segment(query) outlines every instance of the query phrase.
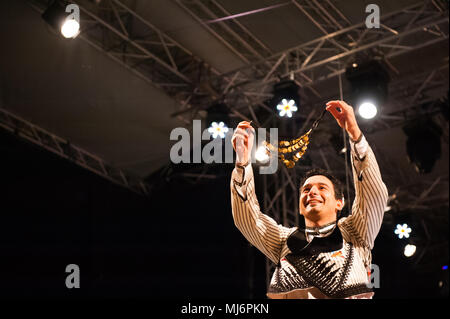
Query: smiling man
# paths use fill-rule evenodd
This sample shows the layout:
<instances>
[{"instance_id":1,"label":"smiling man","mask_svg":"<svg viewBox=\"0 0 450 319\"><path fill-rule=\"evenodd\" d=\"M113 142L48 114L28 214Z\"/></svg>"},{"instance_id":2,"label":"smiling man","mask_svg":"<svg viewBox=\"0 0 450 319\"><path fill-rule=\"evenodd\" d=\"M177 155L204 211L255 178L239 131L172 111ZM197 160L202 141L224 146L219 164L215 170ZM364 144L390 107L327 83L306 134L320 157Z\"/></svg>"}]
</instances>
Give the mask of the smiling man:
<instances>
[{"instance_id":1,"label":"smiling man","mask_svg":"<svg viewBox=\"0 0 450 319\"><path fill-rule=\"evenodd\" d=\"M272 277L267 297L288 299L295 298L309 299L318 298L372 298L373 292L369 285L370 279L371 251L380 228L388 196L386 187L382 180L378 165L371 149L359 128L352 107L343 101L329 101L326 108L334 117L339 125L346 130L350 138L352 166L355 190L355 198L350 216L338 218L345 203L341 183L327 171L318 169L308 172L300 185L299 211L305 221L305 228L295 227L289 228L279 224L270 217L261 212L255 193L252 167L250 161L250 155L253 145L254 131L249 122L240 122L231 141L237 155L236 166L232 173L231 186L232 211L235 224L248 241L256 247L277 265Z\"/></svg>"}]
</instances>

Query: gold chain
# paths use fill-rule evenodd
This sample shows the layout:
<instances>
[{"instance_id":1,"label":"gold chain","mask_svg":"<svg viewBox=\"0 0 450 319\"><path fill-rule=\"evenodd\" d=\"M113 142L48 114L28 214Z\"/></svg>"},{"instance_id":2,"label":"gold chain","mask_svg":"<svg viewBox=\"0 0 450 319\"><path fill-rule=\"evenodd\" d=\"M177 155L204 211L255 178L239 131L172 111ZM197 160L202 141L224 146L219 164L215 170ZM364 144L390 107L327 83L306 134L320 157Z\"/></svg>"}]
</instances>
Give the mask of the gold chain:
<instances>
[{"instance_id":1,"label":"gold chain","mask_svg":"<svg viewBox=\"0 0 450 319\"><path fill-rule=\"evenodd\" d=\"M289 141L285 140L279 142L278 151L278 158L284 163L287 168L293 168L299 159L301 159L305 153L308 147L308 145L311 139L311 134L318 125L326 112L326 108L321 114L317 120L313 123L312 128L308 130L305 134L298 138ZM265 141L263 145L266 147L266 152L270 157L271 152L275 152L276 148L271 144Z\"/></svg>"},{"instance_id":2,"label":"gold chain","mask_svg":"<svg viewBox=\"0 0 450 319\"><path fill-rule=\"evenodd\" d=\"M307 133L296 139L289 141L284 140L279 142L278 151L278 158L285 164L287 168L293 168L298 160L305 154L308 145L310 141L309 136L313 129L310 129ZM276 150L275 146L269 143L264 141L264 144L266 148L266 152L268 155Z\"/></svg>"}]
</instances>

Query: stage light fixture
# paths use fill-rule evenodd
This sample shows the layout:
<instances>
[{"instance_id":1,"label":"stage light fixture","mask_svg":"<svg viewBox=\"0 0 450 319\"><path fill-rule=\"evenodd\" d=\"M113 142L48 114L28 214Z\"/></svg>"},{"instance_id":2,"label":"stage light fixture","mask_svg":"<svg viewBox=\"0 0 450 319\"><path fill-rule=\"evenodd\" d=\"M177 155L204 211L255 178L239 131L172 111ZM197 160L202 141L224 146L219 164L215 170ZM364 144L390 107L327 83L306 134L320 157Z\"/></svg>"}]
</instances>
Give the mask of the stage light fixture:
<instances>
[{"instance_id":1,"label":"stage light fixture","mask_svg":"<svg viewBox=\"0 0 450 319\"><path fill-rule=\"evenodd\" d=\"M67 17L71 14L66 11L66 4L62 1L56 0L51 3L47 8L42 15L42 18L54 29L59 31L66 38L75 38L79 34L80 26L78 22L71 18Z\"/></svg>"},{"instance_id":2,"label":"stage light fixture","mask_svg":"<svg viewBox=\"0 0 450 319\"><path fill-rule=\"evenodd\" d=\"M290 118L294 115L292 114L297 111L300 105L299 87L294 81L290 80L286 80L278 83L274 85L272 104L276 107L280 117L286 116Z\"/></svg>"},{"instance_id":3,"label":"stage light fixture","mask_svg":"<svg viewBox=\"0 0 450 319\"><path fill-rule=\"evenodd\" d=\"M376 105L370 102L363 102L358 108L358 112L361 117L365 119L371 119L375 117L377 113L377 109Z\"/></svg>"},{"instance_id":4,"label":"stage light fixture","mask_svg":"<svg viewBox=\"0 0 450 319\"><path fill-rule=\"evenodd\" d=\"M350 100L357 110L357 114L362 118L368 120L373 119L380 111L388 96L388 85L390 78L386 69L379 61L373 60L368 62L358 64L354 63L346 69L345 75L351 86L351 93Z\"/></svg>"},{"instance_id":5,"label":"stage light fixture","mask_svg":"<svg viewBox=\"0 0 450 319\"><path fill-rule=\"evenodd\" d=\"M407 244L404 248L404 254L406 257L410 257L414 255L416 251L416 246L411 244Z\"/></svg>"},{"instance_id":6,"label":"stage light fixture","mask_svg":"<svg viewBox=\"0 0 450 319\"><path fill-rule=\"evenodd\" d=\"M61 28L61 32L64 37L67 38L75 38L79 33L80 26L78 22L76 20L72 19L66 19Z\"/></svg>"},{"instance_id":7,"label":"stage light fixture","mask_svg":"<svg viewBox=\"0 0 450 319\"><path fill-rule=\"evenodd\" d=\"M403 130L407 136L407 153L409 161L413 164L417 172L421 174L430 173L432 170L436 161L441 157L441 141L442 129L430 118L421 118L416 121L409 123L403 127Z\"/></svg>"},{"instance_id":8,"label":"stage light fixture","mask_svg":"<svg viewBox=\"0 0 450 319\"><path fill-rule=\"evenodd\" d=\"M264 146L259 146L255 154L255 159L256 157L257 162L264 163L268 161L269 159L269 155L267 154L266 147Z\"/></svg>"}]
</instances>

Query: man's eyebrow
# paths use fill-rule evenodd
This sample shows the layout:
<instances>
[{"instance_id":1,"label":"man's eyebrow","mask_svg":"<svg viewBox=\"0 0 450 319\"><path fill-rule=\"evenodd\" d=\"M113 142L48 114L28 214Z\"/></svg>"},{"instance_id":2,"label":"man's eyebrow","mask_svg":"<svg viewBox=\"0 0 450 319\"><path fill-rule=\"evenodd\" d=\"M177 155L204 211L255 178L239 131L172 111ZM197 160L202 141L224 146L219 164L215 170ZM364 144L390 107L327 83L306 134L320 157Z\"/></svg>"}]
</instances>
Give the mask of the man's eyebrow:
<instances>
[{"instance_id":1,"label":"man's eyebrow","mask_svg":"<svg viewBox=\"0 0 450 319\"><path fill-rule=\"evenodd\" d=\"M318 183L314 183L316 184L323 185L329 187L329 185L325 183L320 182ZM313 184L309 183L305 185L303 185L301 189L306 188L304 187L310 186Z\"/></svg>"}]
</instances>

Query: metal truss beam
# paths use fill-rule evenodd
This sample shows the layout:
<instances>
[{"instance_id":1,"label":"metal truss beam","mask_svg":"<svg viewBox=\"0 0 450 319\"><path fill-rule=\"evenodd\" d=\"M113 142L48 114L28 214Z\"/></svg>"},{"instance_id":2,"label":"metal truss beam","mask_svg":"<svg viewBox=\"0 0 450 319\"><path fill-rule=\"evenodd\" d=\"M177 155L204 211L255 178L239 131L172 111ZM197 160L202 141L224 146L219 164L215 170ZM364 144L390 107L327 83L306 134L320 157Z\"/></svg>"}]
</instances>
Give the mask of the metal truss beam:
<instances>
[{"instance_id":1,"label":"metal truss beam","mask_svg":"<svg viewBox=\"0 0 450 319\"><path fill-rule=\"evenodd\" d=\"M171 37L138 14L119 0L102 0L99 5L95 6L87 0L78 0L73 2L79 5L81 12L81 28L79 38L103 53L155 87L160 89L179 102L180 110L185 112L177 116L188 124L192 119L187 115L192 115L197 110L192 106L207 105L220 97L220 93L216 92L209 84L209 78L212 74L217 76L219 72ZM48 1L40 0L29 0L28 3L41 14L45 9ZM229 81L228 77L225 81Z\"/></svg>"},{"instance_id":2,"label":"metal truss beam","mask_svg":"<svg viewBox=\"0 0 450 319\"><path fill-rule=\"evenodd\" d=\"M352 57L356 53L368 50L390 42L394 42L409 35L415 34L428 33L423 29L431 26L448 23L448 16L444 13L437 10L433 7L426 11L423 10L423 2L417 4L392 13L387 14L381 17L385 25L396 25L395 21L402 21L407 20L404 25L396 26L402 32L396 32L394 35L391 28L367 29L364 22L344 28L307 42L293 48L285 50L263 60L257 61L237 70L222 75L230 76L239 70L242 74L246 68L254 67L265 68L269 64L266 74L271 70L273 65L284 55L285 63L278 63L284 67L277 68L275 73L276 77L272 78L269 82L276 81L276 78L288 76L292 72L296 73L313 70L331 62L347 57ZM297 57L302 57L306 52L306 58L321 45L319 52L324 54L318 54L316 58L300 67L301 61L296 60ZM394 47L388 51L384 50L385 55L390 54L394 54L394 49L404 49L404 47ZM448 37L448 33L443 32L438 35L444 39ZM339 43L339 47L334 45L330 45L330 40ZM355 42L349 42L349 37L359 39ZM415 20L407 19L411 15ZM318 78L318 76L309 76L313 78ZM260 79L254 78L254 82ZM330 73L327 69L325 74ZM324 40L327 45L323 45ZM435 34L434 37L439 36Z\"/></svg>"},{"instance_id":3,"label":"metal truss beam","mask_svg":"<svg viewBox=\"0 0 450 319\"><path fill-rule=\"evenodd\" d=\"M218 19L220 15L229 15L231 14L215 0L206 2L198 1L175 0L175 2L197 21L209 32L225 45L237 56L244 62L247 63L256 59L261 59L272 54L272 52L261 40L256 37L244 26L235 19L210 24L206 22L213 19Z\"/></svg>"},{"instance_id":4,"label":"metal truss beam","mask_svg":"<svg viewBox=\"0 0 450 319\"><path fill-rule=\"evenodd\" d=\"M325 25L334 25L323 32L324 36L273 55L268 47L239 22L232 20L222 23L206 24L205 21L229 13L215 1L202 2L198 1L174 0L218 38L246 61L257 61L237 70L221 74L179 43L124 4L118 0L103 0L97 8L85 0L78 0L82 13L82 22L81 39L98 49L148 82L162 90L179 102L179 111L174 113L188 125L201 109L205 109L218 99L223 100L234 106L230 109L234 116L246 120L251 119L258 123L254 108L262 107L267 97L258 99L258 95L271 95L271 85L281 77L294 76L294 80L303 87L312 91L319 99L321 95L313 86L321 81L343 73L344 64L341 60L353 58L356 54L377 48L379 55L387 54L385 58L399 55L448 38L447 26L448 17L434 5L424 8L423 2L383 16L381 20L385 26L392 25L395 19L405 20L405 26L395 26L401 31L394 35L391 28L375 29L366 29L364 23L346 27L348 20L329 2L308 2L315 12L308 13L314 21L320 17ZM426 37L418 43L396 46L394 42L412 35ZM29 0L42 12L44 7L43 0ZM441 31L430 33L423 30L436 29ZM335 29L336 25L343 28L330 33L331 29ZM342 66L337 68L332 64L338 62ZM382 47L394 43L390 48Z\"/></svg>"},{"instance_id":5,"label":"metal truss beam","mask_svg":"<svg viewBox=\"0 0 450 319\"><path fill-rule=\"evenodd\" d=\"M70 141L61 138L54 134L49 132L38 126L0 107L0 127L40 147L74 163L81 167L94 173L113 183L126 188L138 194L148 196L150 191L150 186L137 177L135 177L121 169L116 168L110 165L99 157L85 150L78 146L71 144Z\"/></svg>"},{"instance_id":6,"label":"metal truss beam","mask_svg":"<svg viewBox=\"0 0 450 319\"><path fill-rule=\"evenodd\" d=\"M220 75L219 79L213 78L213 85L218 91L222 91L221 87L225 86L226 97L235 106L235 110L242 110L244 117L247 112L249 100L242 97L242 91L248 96L256 97L261 96L250 108L261 106L271 93L272 84L281 78L294 75L294 80L304 89L310 90L319 100L324 98L314 87L321 82L343 74L348 63L364 53L367 57L375 55L383 59L396 74L400 73L389 59L448 39L448 32L442 32L443 25L448 25L448 17L443 10L439 10L430 2L422 2L382 16L383 29L367 29L364 23L349 26L350 22L340 11L329 2L308 1L308 5L301 8L308 13L307 16L314 24L319 25L325 35L321 37L263 59L257 60L257 56L252 57L255 62L237 70ZM177 0L178 4L182 2L182 7L203 24L206 19L218 17L210 14L216 9L210 2L202 3L202 7L198 8L198 1ZM213 34L222 42L226 41L231 47L237 40L232 34L218 27ZM221 76L233 77L232 83L221 84ZM232 51L244 54L236 45ZM315 100L304 99L304 106ZM428 33L431 29L441 30L441 32ZM395 45L403 39L406 45ZM397 19L404 23L396 24ZM396 30L392 29L389 25L395 26Z\"/></svg>"},{"instance_id":7,"label":"metal truss beam","mask_svg":"<svg viewBox=\"0 0 450 319\"><path fill-rule=\"evenodd\" d=\"M326 78L330 78L330 73L329 69L324 70L323 67L331 63L356 54L360 52L369 50L373 48L378 48L380 56L383 56L383 50L380 45L389 43L397 39L420 33L426 37L421 44L417 44L413 47L394 47L395 51L386 55L393 57L408 52L414 49L422 48L424 44L428 45L448 39L448 34L437 36L424 33L423 29L436 25L443 25L448 24L448 17L441 17L436 20L436 14L427 18L427 21L421 21L422 23L416 24L411 28L395 35L385 32L377 32L376 37L367 38L367 42L355 48L341 52L334 52L337 50L322 50L331 48L323 45L324 41L328 41L330 37L334 37L341 34L339 31L312 41L315 46L310 47L305 44L295 48L280 53L262 62L253 63L251 66L265 67L266 61L270 61L272 67L266 70L266 76L260 79L256 78L251 83L254 87L259 88L260 86L275 82L280 78L286 78L291 74L295 74L312 70L317 71L315 75L309 77L321 80ZM299 68L294 67L297 63L292 57L299 55L295 51L302 49L309 53L307 59L307 63L303 63ZM333 77L343 72L343 69L339 69L332 73ZM236 84L235 86L246 85L250 82L246 80ZM305 84L308 86L314 85L315 81ZM241 67L238 71L242 74L244 70ZM233 73L227 73L226 76L233 76ZM351 31L357 30L357 28L352 28ZM325 54L316 54L321 51ZM285 65L289 66L286 71ZM281 62L285 59L285 63ZM267 74L271 74L268 78Z\"/></svg>"}]
</instances>

